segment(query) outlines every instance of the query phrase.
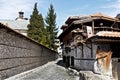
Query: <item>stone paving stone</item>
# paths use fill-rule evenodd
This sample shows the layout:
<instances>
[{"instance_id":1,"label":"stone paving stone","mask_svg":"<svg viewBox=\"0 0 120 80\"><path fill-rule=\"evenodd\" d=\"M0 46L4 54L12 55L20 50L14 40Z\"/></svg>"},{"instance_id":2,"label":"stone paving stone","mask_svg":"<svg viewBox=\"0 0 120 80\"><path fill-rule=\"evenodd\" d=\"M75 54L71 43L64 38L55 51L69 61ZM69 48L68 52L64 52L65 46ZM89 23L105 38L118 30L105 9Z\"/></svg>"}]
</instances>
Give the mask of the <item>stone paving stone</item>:
<instances>
[{"instance_id":1,"label":"stone paving stone","mask_svg":"<svg viewBox=\"0 0 120 80\"><path fill-rule=\"evenodd\" d=\"M79 77L72 75L72 76L68 74L68 73L65 67L59 66L61 65L56 64L56 61L52 61L54 62L50 62L40 67L34 69L26 72L12 77L5 80L79 80Z\"/></svg>"}]
</instances>

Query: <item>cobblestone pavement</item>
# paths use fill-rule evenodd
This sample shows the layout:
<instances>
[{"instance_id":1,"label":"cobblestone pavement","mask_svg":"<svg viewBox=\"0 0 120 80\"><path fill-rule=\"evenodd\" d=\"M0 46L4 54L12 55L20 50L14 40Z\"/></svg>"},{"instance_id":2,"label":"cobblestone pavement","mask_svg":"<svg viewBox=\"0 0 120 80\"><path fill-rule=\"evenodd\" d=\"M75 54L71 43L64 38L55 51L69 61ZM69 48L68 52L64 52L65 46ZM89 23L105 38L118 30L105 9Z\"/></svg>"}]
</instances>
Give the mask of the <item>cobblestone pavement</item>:
<instances>
[{"instance_id":1,"label":"cobblestone pavement","mask_svg":"<svg viewBox=\"0 0 120 80\"><path fill-rule=\"evenodd\" d=\"M20 74L7 79L5 80L79 80L79 78L78 77L73 75L69 75L67 69L64 69L66 68L59 65L55 63L58 61L53 61L55 62L50 62L40 67L34 69Z\"/></svg>"}]
</instances>

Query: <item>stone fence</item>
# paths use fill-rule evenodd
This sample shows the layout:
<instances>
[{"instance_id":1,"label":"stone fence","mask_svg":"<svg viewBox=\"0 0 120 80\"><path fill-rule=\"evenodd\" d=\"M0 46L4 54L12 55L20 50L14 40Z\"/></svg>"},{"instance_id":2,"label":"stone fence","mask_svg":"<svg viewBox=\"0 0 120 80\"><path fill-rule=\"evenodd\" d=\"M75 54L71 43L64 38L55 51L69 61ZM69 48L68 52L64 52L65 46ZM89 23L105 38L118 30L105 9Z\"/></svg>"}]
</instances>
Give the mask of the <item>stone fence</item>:
<instances>
[{"instance_id":1,"label":"stone fence","mask_svg":"<svg viewBox=\"0 0 120 80\"><path fill-rule=\"evenodd\" d=\"M29 70L42 65L48 62L49 61L55 60L57 57L57 52L53 51L54 50L49 49L42 45L23 35L2 24L0 22L0 74L3 78L7 78L16 74L20 73L24 71Z\"/></svg>"}]
</instances>

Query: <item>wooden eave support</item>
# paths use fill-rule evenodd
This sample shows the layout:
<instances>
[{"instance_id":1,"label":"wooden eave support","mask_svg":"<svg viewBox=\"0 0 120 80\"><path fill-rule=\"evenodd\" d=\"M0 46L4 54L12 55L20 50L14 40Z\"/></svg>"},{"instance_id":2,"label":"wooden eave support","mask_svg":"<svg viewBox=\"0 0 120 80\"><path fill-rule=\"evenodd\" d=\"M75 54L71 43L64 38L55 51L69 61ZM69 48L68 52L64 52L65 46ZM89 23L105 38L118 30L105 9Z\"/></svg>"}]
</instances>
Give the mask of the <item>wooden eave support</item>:
<instances>
[{"instance_id":1,"label":"wooden eave support","mask_svg":"<svg viewBox=\"0 0 120 80\"><path fill-rule=\"evenodd\" d=\"M92 48L86 44L87 43L81 42L82 44L86 46L90 49Z\"/></svg>"},{"instance_id":2,"label":"wooden eave support","mask_svg":"<svg viewBox=\"0 0 120 80\"><path fill-rule=\"evenodd\" d=\"M114 25L115 25L116 21L114 21L114 22L111 26L112 29Z\"/></svg>"}]
</instances>

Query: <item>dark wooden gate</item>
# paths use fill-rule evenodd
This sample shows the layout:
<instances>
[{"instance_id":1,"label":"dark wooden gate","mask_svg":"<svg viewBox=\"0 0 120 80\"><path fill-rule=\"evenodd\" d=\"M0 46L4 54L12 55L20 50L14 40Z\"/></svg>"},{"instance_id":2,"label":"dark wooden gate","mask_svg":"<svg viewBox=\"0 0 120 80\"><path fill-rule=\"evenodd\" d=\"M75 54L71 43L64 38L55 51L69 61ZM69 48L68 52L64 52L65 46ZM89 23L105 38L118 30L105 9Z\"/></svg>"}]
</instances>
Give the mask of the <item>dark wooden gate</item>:
<instances>
[{"instance_id":1,"label":"dark wooden gate","mask_svg":"<svg viewBox=\"0 0 120 80\"><path fill-rule=\"evenodd\" d=\"M66 63L66 56L63 56L63 62Z\"/></svg>"},{"instance_id":2,"label":"dark wooden gate","mask_svg":"<svg viewBox=\"0 0 120 80\"><path fill-rule=\"evenodd\" d=\"M69 67L70 65L70 56L67 56L66 61L66 66Z\"/></svg>"},{"instance_id":3,"label":"dark wooden gate","mask_svg":"<svg viewBox=\"0 0 120 80\"><path fill-rule=\"evenodd\" d=\"M120 80L120 43L114 43L110 45L112 52L113 52L112 57L112 72L113 76L115 79L116 80Z\"/></svg>"},{"instance_id":4,"label":"dark wooden gate","mask_svg":"<svg viewBox=\"0 0 120 80\"><path fill-rule=\"evenodd\" d=\"M120 80L120 63L119 61L117 65L118 69L117 72L118 70L118 80Z\"/></svg>"}]
</instances>

